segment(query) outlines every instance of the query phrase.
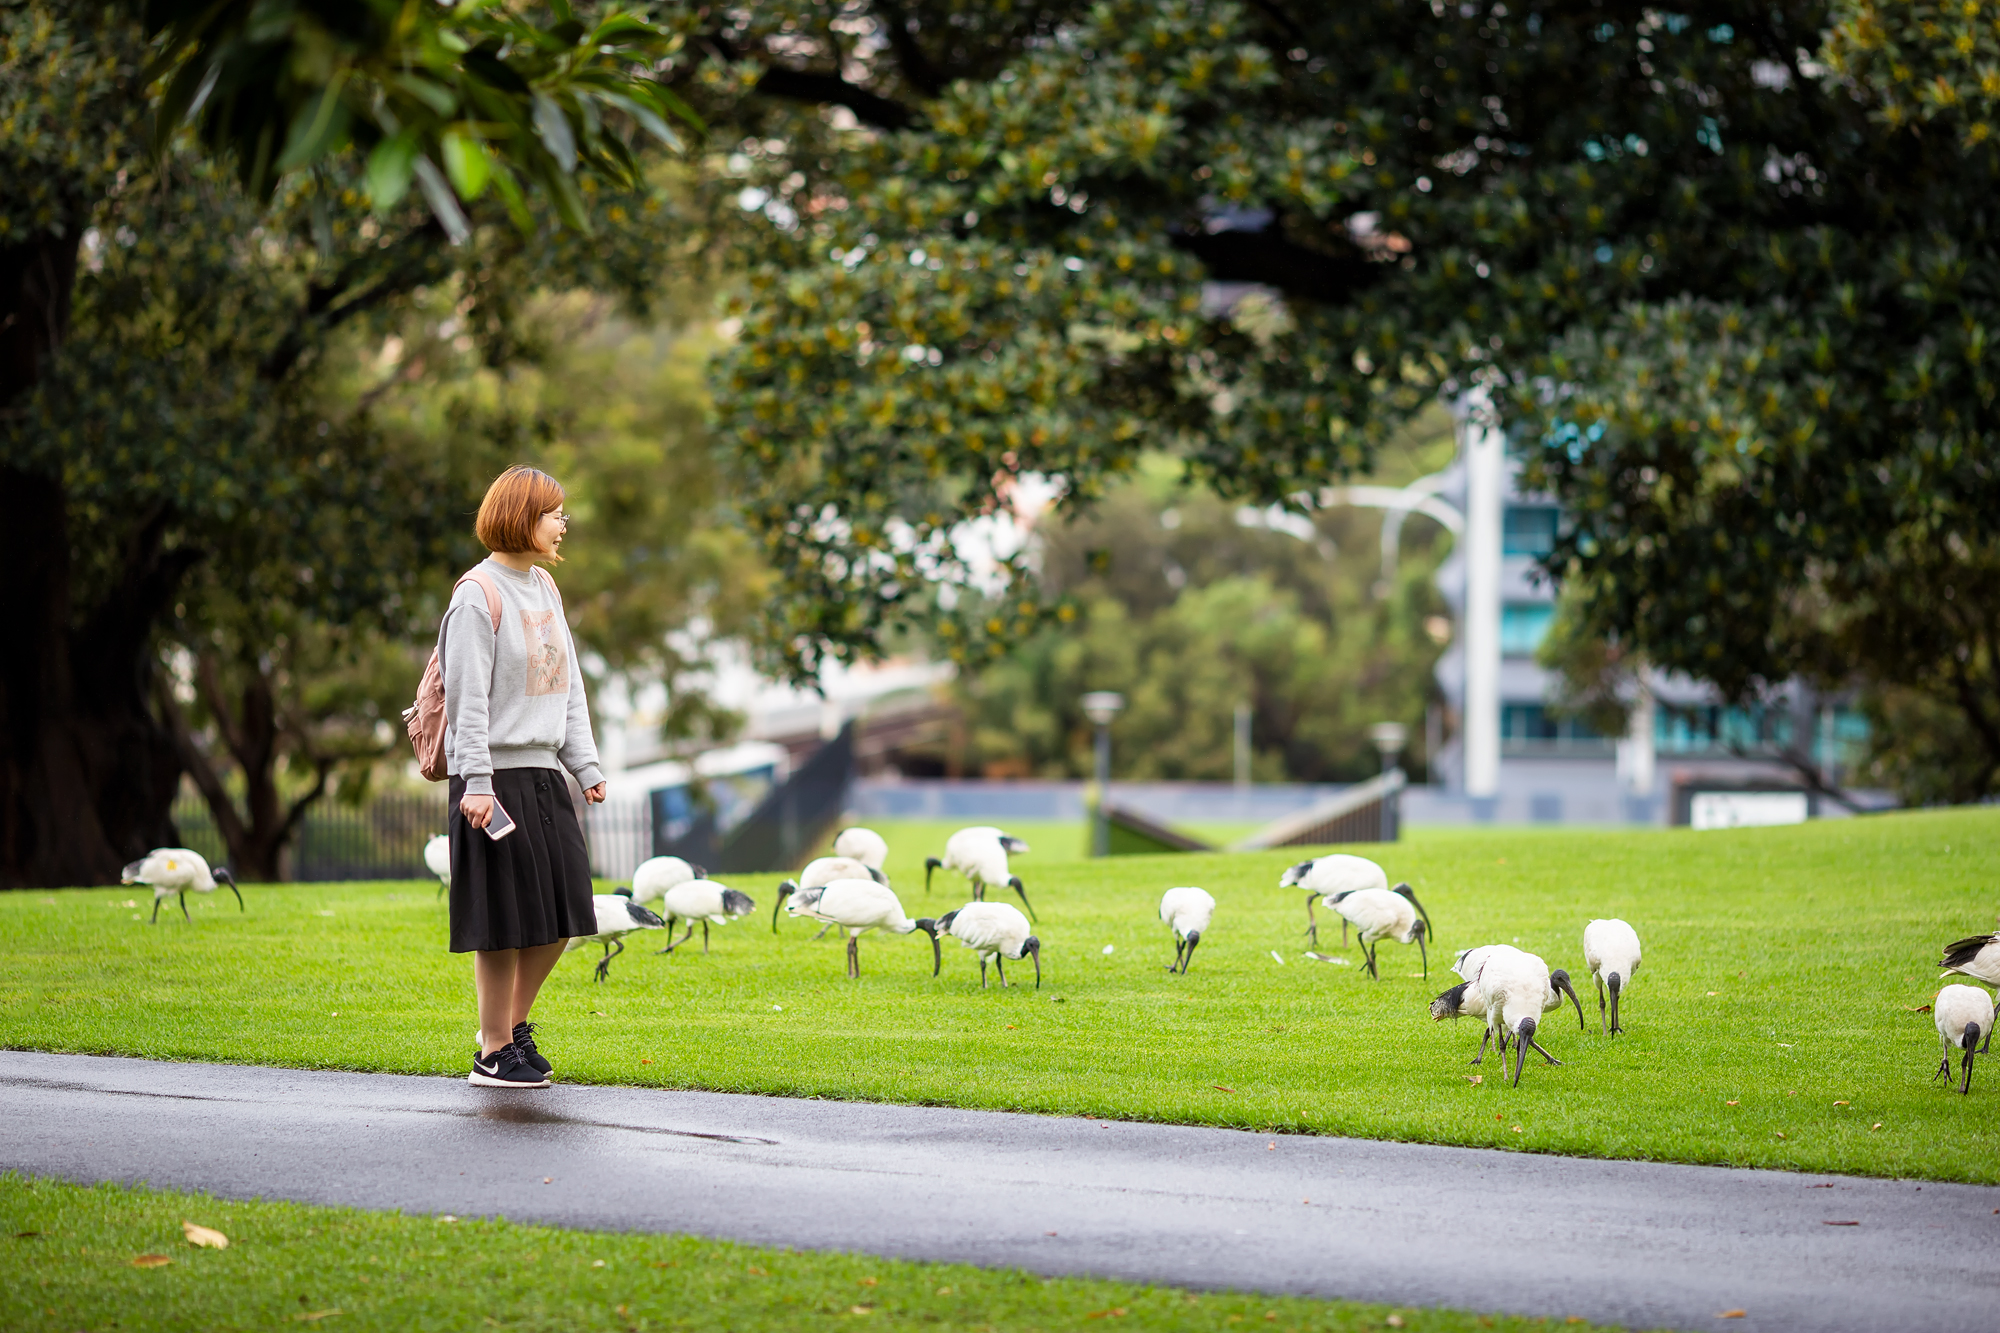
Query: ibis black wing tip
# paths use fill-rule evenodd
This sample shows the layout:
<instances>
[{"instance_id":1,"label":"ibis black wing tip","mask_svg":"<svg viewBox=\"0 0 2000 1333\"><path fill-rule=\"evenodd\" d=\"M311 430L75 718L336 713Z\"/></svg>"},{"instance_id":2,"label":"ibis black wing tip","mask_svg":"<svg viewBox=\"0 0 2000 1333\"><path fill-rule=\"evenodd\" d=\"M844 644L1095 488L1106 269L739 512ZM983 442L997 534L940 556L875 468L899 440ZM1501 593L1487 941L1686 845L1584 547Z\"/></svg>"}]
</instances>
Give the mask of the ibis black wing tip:
<instances>
[{"instance_id":1,"label":"ibis black wing tip","mask_svg":"<svg viewBox=\"0 0 2000 1333\"><path fill-rule=\"evenodd\" d=\"M1986 946L2000 941L2000 935L1990 934L1961 939L1946 946L1943 957L1938 966L1957 968L1971 962Z\"/></svg>"}]
</instances>

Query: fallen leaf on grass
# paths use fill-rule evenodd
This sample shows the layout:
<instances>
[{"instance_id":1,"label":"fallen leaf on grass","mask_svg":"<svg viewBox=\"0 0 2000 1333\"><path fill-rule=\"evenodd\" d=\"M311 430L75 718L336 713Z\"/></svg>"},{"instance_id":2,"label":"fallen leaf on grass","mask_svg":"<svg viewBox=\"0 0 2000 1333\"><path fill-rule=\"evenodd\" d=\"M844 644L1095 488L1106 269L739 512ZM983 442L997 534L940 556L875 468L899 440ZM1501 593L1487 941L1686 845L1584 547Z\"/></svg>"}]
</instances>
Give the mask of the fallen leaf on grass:
<instances>
[{"instance_id":1,"label":"fallen leaf on grass","mask_svg":"<svg viewBox=\"0 0 2000 1333\"><path fill-rule=\"evenodd\" d=\"M878 1279L872 1276L859 1278L859 1283L864 1286L873 1287L878 1285Z\"/></svg>"},{"instance_id":2,"label":"fallen leaf on grass","mask_svg":"<svg viewBox=\"0 0 2000 1333\"><path fill-rule=\"evenodd\" d=\"M300 1313L292 1316L294 1320L301 1322L313 1322L342 1314L341 1310L336 1307L324 1310Z\"/></svg>"},{"instance_id":3,"label":"fallen leaf on grass","mask_svg":"<svg viewBox=\"0 0 2000 1333\"><path fill-rule=\"evenodd\" d=\"M1782 1131L1774 1131L1778 1139L1786 1139L1786 1133Z\"/></svg>"},{"instance_id":4,"label":"fallen leaf on grass","mask_svg":"<svg viewBox=\"0 0 2000 1333\"><path fill-rule=\"evenodd\" d=\"M874 1307L869 1305L855 1305L849 1308L851 1314L864 1316L872 1313Z\"/></svg>"},{"instance_id":5,"label":"fallen leaf on grass","mask_svg":"<svg viewBox=\"0 0 2000 1333\"><path fill-rule=\"evenodd\" d=\"M185 1235L190 1244L201 1247L220 1249L226 1249L230 1243L228 1237L220 1231L200 1225L184 1219L182 1223Z\"/></svg>"},{"instance_id":6,"label":"fallen leaf on grass","mask_svg":"<svg viewBox=\"0 0 2000 1333\"><path fill-rule=\"evenodd\" d=\"M756 1266L751 1266L746 1269L748 1275L761 1277L768 1276L767 1271L760 1267Z\"/></svg>"},{"instance_id":7,"label":"fallen leaf on grass","mask_svg":"<svg viewBox=\"0 0 2000 1333\"><path fill-rule=\"evenodd\" d=\"M552 1177L545 1177L542 1183L547 1184L552 1183Z\"/></svg>"},{"instance_id":8,"label":"fallen leaf on grass","mask_svg":"<svg viewBox=\"0 0 2000 1333\"><path fill-rule=\"evenodd\" d=\"M1512 1127L1512 1132L1519 1134L1524 1132L1522 1126L1516 1125Z\"/></svg>"},{"instance_id":9,"label":"fallen leaf on grass","mask_svg":"<svg viewBox=\"0 0 2000 1333\"><path fill-rule=\"evenodd\" d=\"M1088 1319L1100 1319L1108 1317L1124 1317L1127 1313L1127 1307L1113 1307L1108 1309L1086 1313L1084 1317Z\"/></svg>"},{"instance_id":10,"label":"fallen leaf on grass","mask_svg":"<svg viewBox=\"0 0 2000 1333\"><path fill-rule=\"evenodd\" d=\"M1877 1131L1883 1127L1882 1122L1875 1122L1871 1127L1871 1132Z\"/></svg>"},{"instance_id":11,"label":"fallen leaf on grass","mask_svg":"<svg viewBox=\"0 0 2000 1333\"><path fill-rule=\"evenodd\" d=\"M1483 1075L1473 1074L1464 1076L1467 1082L1475 1086L1483 1084Z\"/></svg>"},{"instance_id":12,"label":"fallen leaf on grass","mask_svg":"<svg viewBox=\"0 0 2000 1333\"><path fill-rule=\"evenodd\" d=\"M15 1239L25 1239L38 1237L44 1234L38 1231L29 1230L15 1233Z\"/></svg>"},{"instance_id":13,"label":"fallen leaf on grass","mask_svg":"<svg viewBox=\"0 0 2000 1333\"><path fill-rule=\"evenodd\" d=\"M949 1286L938 1288L935 1294L940 1297L946 1297L951 1295L953 1289Z\"/></svg>"},{"instance_id":14,"label":"fallen leaf on grass","mask_svg":"<svg viewBox=\"0 0 2000 1333\"><path fill-rule=\"evenodd\" d=\"M1927 1013L1933 1011L1933 1006L1929 1004L1912 1007L1905 1007L1906 1011L1914 1013Z\"/></svg>"},{"instance_id":15,"label":"fallen leaf on grass","mask_svg":"<svg viewBox=\"0 0 2000 1333\"><path fill-rule=\"evenodd\" d=\"M1398 1315L1392 1314L1386 1317L1385 1322L1389 1327L1400 1328L1404 1326L1404 1320ZM1276 1316L1275 1313L1267 1314L1267 1318L1275 1320Z\"/></svg>"},{"instance_id":16,"label":"fallen leaf on grass","mask_svg":"<svg viewBox=\"0 0 2000 1333\"><path fill-rule=\"evenodd\" d=\"M1841 1100L1833 1103L1834 1107L1841 1107L1850 1105L1849 1101Z\"/></svg>"},{"instance_id":17,"label":"fallen leaf on grass","mask_svg":"<svg viewBox=\"0 0 2000 1333\"><path fill-rule=\"evenodd\" d=\"M1724 1103L1728 1106L1736 1106L1740 1104L1740 1099L1729 1100Z\"/></svg>"},{"instance_id":18,"label":"fallen leaf on grass","mask_svg":"<svg viewBox=\"0 0 2000 1333\"><path fill-rule=\"evenodd\" d=\"M1806 1188L1815 1189L1830 1189L1834 1188L1834 1184L1830 1182L1826 1183L1817 1183L1806 1186Z\"/></svg>"},{"instance_id":19,"label":"fallen leaf on grass","mask_svg":"<svg viewBox=\"0 0 2000 1333\"><path fill-rule=\"evenodd\" d=\"M131 1261L131 1265L138 1268L156 1268L166 1266L174 1261L166 1255L148 1253L138 1255Z\"/></svg>"},{"instance_id":20,"label":"fallen leaf on grass","mask_svg":"<svg viewBox=\"0 0 2000 1333\"><path fill-rule=\"evenodd\" d=\"M1717 1313L1716 1318L1723 1319L1743 1318L1747 1317L1747 1312L1743 1309L1732 1309Z\"/></svg>"},{"instance_id":21,"label":"fallen leaf on grass","mask_svg":"<svg viewBox=\"0 0 2000 1333\"><path fill-rule=\"evenodd\" d=\"M1223 1085L1212 1085L1216 1090L1232 1094L1237 1090Z\"/></svg>"}]
</instances>

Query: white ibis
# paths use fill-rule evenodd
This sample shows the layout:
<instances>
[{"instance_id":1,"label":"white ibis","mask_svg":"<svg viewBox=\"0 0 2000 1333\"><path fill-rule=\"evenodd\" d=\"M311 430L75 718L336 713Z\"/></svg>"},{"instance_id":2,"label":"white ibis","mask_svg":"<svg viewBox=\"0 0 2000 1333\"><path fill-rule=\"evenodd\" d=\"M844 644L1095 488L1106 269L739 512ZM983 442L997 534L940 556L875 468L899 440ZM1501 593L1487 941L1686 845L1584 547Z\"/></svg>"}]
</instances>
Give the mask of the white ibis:
<instances>
[{"instance_id":1,"label":"white ibis","mask_svg":"<svg viewBox=\"0 0 2000 1333\"><path fill-rule=\"evenodd\" d=\"M805 888L818 888L839 879L870 879L887 887L888 879L856 858L841 856L829 856L815 859L806 865L795 880L784 881L780 886L781 892L778 902L774 905L772 928L776 934L779 909L784 905L784 889L787 884L793 893ZM826 932L823 928L815 940Z\"/></svg>"},{"instance_id":2,"label":"white ibis","mask_svg":"<svg viewBox=\"0 0 2000 1333\"><path fill-rule=\"evenodd\" d=\"M1315 900L1322 897L1330 899L1344 892L1373 888L1387 890L1390 886L1386 874L1378 864L1366 858L1345 854L1333 854L1294 864L1281 875L1280 887L1305 889L1309 925L1306 932L1313 946L1317 946L1316 919L1313 906ZM1343 948L1348 943L1347 922L1343 919Z\"/></svg>"},{"instance_id":3,"label":"white ibis","mask_svg":"<svg viewBox=\"0 0 2000 1333\"><path fill-rule=\"evenodd\" d=\"M1939 964L1949 973L1966 975L2000 987L2000 932L1989 935L1968 937L1948 945Z\"/></svg>"},{"instance_id":4,"label":"white ibis","mask_svg":"<svg viewBox=\"0 0 2000 1333\"><path fill-rule=\"evenodd\" d=\"M878 833L866 827L852 826L841 831L834 839L831 848L833 856L852 858L878 874L874 876L884 883L889 883L879 872L884 872L889 849L886 840Z\"/></svg>"},{"instance_id":5,"label":"white ibis","mask_svg":"<svg viewBox=\"0 0 2000 1333\"><path fill-rule=\"evenodd\" d=\"M1641 945L1635 930L1625 921L1618 919L1595 919L1586 925L1583 935L1585 961L1596 981L1600 1005L1601 1029L1608 1035L1615 1035L1622 1031L1619 1019L1619 1001L1622 990L1636 972L1641 960ZM1608 1023L1605 1017L1607 987L1609 992Z\"/></svg>"},{"instance_id":6,"label":"white ibis","mask_svg":"<svg viewBox=\"0 0 2000 1333\"><path fill-rule=\"evenodd\" d=\"M1176 959L1166 970L1184 975L1202 935L1209 928L1217 903L1212 895L1199 887L1174 887L1164 893L1159 906L1159 919L1173 930L1176 938Z\"/></svg>"},{"instance_id":7,"label":"white ibis","mask_svg":"<svg viewBox=\"0 0 2000 1333\"><path fill-rule=\"evenodd\" d=\"M1975 1050L1981 1049L1982 1035L1989 1044L1996 1013L1993 998L1982 988L1961 984L1952 984L1941 989L1933 1003L1934 1020L1945 1052L1934 1078L1950 1076L1951 1051L1956 1048L1962 1051L1963 1080L1960 1093L1968 1095Z\"/></svg>"},{"instance_id":8,"label":"white ibis","mask_svg":"<svg viewBox=\"0 0 2000 1333\"><path fill-rule=\"evenodd\" d=\"M144 884L154 891L154 909L150 924L156 924L161 902L168 896L177 896L185 920L191 923L184 895L189 891L205 894L214 892L219 882L228 885L239 902L239 911L244 910L240 891L226 867L216 867L212 872L204 856L185 848L157 848L141 859L125 866L121 873L121 884Z\"/></svg>"},{"instance_id":9,"label":"white ibis","mask_svg":"<svg viewBox=\"0 0 2000 1333\"><path fill-rule=\"evenodd\" d=\"M754 911L754 902L747 894L702 877L665 890L661 900L661 911L670 934L676 923L687 922L687 930L679 942L672 942L658 953L670 953L691 938L696 920L701 923L704 940L703 954L709 953L709 931L711 923L725 925Z\"/></svg>"},{"instance_id":10,"label":"white ibis","mask_svg":"<svg viewBox=\"0 0 2000 1333\"><path fill-rule=\"evenodd\" d=\"M441 897L450 888L451 874L450 841L448 835L440 834L428 840L423 849L423 860L428 870L440 880L440 887L436 895Z\"/></svg>"},{"instance_id":11,"label":"white ibis","mask_svg":"<svg viewBox=\"0 0 2000 1333\"><path fill-rule=\"evenodd\" d=\"M1424 977L1428 975L1426 938L1430 930L1429 918L1408 884L1398 884L1394 890L1374 888L1345 891L1328 900L1337 912L1358 930L1357 940L1364 954L1369 975L1379 981L1376 956L1377 941L1386 938L1402 944L1417 943L1422 957Z\"/></svg>"},{"instance_id":12,"label":"white ibis","mask_svg":"<svg viewBox=\"0 0 2000 1333\"><path fill-rule=\"evenodd\" d=\"M958 830L947 841L944 856L926 858L926 894L930 891L932 872L939 868L957 871L970 882L974 901L983 901L986 888L1005 886L1013 889L1032 918L1035 914L1025 895L1021 880L1010 872L1008 858L1010 854L1024 854L1030 850L1028 843L991 826L974 826Z\"/></svg>"},{"instance_id":13,"label":"white ibis","mask_svg":"<svg viewBox=\"0 0 2000 1333\"><path fill-rule=\"evenodd\" d=\"M1031 933L1029 919L1010 904L973 902L944 916L937 921L937 934L951 936L976 952L981 970L981 988L986 989L986 972L989 959L995 965L1002 988L1008 986L1004 972L1004 960L1032 957L1035 965L1037 990L1041 984L1040 941Z\"/></svg>"},{"instance_id":14,"label":"white ibis","mask_svg":"<svg viewBox=\"0 0 2000 1333\"><path fill-rule=\"evenodd\" d=\"M937 923L932 919L909 919L891 888L866 878L839 879L815 888L793 888L789 882L779 885L779 903L788 903L788 915L819 920L841 929L848 934L847 977L859 979L858 937L875 928L903 936L918 930L930 936L934 954L934 978L942 965Z\"/></svg>"},{"instance_id":15,"label":"white ibis","mask_svg":"<svg viewBox=\"0 0 2000 1333\"><path fill-rule=\"evenodd\" d=\"M673 887L706 878L706 871L701 867L675 856L656 856L640 863L632 872L631 892L632 900L643 905L658 900Z\"/></svg>"},{"instance_id":16,"label":"white ibis","mask_svg":"<svg viewBox=\"0 0 2000 1333\"><path fill-rule=\"evenodd\" d=\"M1581 1030L1585 1030L1580 1003L1565 970L1550 971L1541 958L1509 946L1490 946L1461 955L1458 965L1470 974L1464 982L1435 998L1430 1008L1434 1019L1456 1018L1462 1014L1484 1014L1487 1027L1473 1064L1482 1063L1489 1042L1498 1034L1503 1065L1509 1037L1517 1042L1514 1086L1518 1086L1527 1048L1533 1047L1551 1065L1562 1063L1534 1040L1540 1014L1559 1008L1565 994L1576 1006Z\"/></svg>"},{"instance_id":17,"label":"white ibis","mask_svg":"<svg viewBox=\"0 0 2000 1333\"><path fill-rule=\"evenodd\" d=\"M594 895L593 900L596 929L594 933L569 938L564 953L575 951L592 942L603 944L604 955L595 966L595 979L600 982L607 980L610 961L625 950L624 937L637 931L664 928L666 923L660 916L633 901L629 889L612 894Z\"/></svg>"}]
</instances>

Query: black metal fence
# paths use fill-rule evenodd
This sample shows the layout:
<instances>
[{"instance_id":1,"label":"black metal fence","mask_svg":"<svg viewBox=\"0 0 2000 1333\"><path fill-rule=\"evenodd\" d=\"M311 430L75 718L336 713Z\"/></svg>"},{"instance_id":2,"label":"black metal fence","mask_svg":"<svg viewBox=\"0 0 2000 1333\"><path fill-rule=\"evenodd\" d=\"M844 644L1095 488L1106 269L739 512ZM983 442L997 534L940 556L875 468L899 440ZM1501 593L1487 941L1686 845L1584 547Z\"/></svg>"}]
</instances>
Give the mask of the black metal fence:
<instances>
[{"instance_id":1,"label":"black metal fence","mask_svg":"<svg viewBox=\"0 0 2000 1333\"><path fill-rule=\"evenodd\" d=\"M421 858L425 842L445 829L446 801L442 786L434 793L389 793L356 807L323 800L307 813L289 856L290 879L297 881L323 881L421 878L429 874ZM185 796L176 802L171 812L183 844L214 862L227 862L226 848L205 801Z\"/></svg>"}]
</instances>

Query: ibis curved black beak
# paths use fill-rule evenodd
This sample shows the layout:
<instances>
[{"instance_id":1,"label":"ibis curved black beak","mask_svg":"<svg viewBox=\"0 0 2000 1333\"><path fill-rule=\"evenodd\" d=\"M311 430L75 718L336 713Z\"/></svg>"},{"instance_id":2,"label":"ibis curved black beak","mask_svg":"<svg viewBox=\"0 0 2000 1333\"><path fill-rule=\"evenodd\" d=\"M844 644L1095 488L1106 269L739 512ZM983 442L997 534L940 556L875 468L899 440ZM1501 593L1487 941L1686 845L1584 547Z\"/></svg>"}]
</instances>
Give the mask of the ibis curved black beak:
<instances>
[{"instance_id":1,"label":"ibis curved black beak","mask_svg":"<svg viewBox=\"0 0 2000 1333\"><path fill-rule=\"evenodd\" d=\"M937 921L925 918L914 921L915 927L927 935L933 947L934 960L933 977L937 977L941 969L941 949Z\"/></svg>"},{"instance_id":2,"label":"ibis curved black beak","mask_svg":"<svg viewBox=\"0 0 2000 1333\"><path fill-rule=\"evenodd\" d=\"M1580 1032L1587 1032L1587 1025L1584 1019L1579 999L1565 970L1557 969L1549 975L1551 983L1559 993L1565 994L1571 999L1578 1015Z\"/></svg>"},{"instance_id":3,"label":"ibis curved black beak","mask_svg":"<svg viewBox=\"0 0 2000 1333\"><path fill-rule=\"evenodd\" d=\"M926 874L925 883L925 891L927 895L931 892L933 872L943 864L939 858L933 857L927 857L925 861Z\"/></svg>"},{"instance_id":4,"label":"ibis curved black beak","mask_svg":"<svg viewBox=\"0 0 2000 1333\"><path fill-rule=\"evenodd\" d=\"M1414 937L1420 948L1420 956L1423 966L1423 977L1427 980L1428 973L1427 950L1425 939L1428 932L1428 920L1417 925L1413 932Z\"/></svg>"},{"instance_id":5,"label":"ibis curved black beak","mask_svg":"<svg viewBox=\"0 0 2000 1333\"><path fill-rule=\"evenodd\" d=\"M709 878L707 870L703 867L699 865L691 865L690 868L697 879L705 880Z\"/></svg>"},{"instance_id":6,"label":"ibis curved black beak","mask_svg":"<svg viewBox=\"0 0 2000 1333\"><path fill-rule=\"evenodd\" d=\"M777 934L777 925L778 915L788 898L798 891L798 885L789 879L781 883L777 890L772 919L772 932Z\"/></svg>"},{"instance_id":7,"label":"ibis curved black beak","mask_svg":"<svg viewBox=\"0 0 2000 1333\"><path fill-rule=\"evenodd\" d=\"M1040 943L1038 938L1030 935L1023 943L1023 953L1033 957L1036 975L1036 988L1038 991L1042 980L1042 974L1039 957L1040 949Z\"/></svg>"},{"instance_id":8,"label":"ibis curved black beak","mask_svg":"<svg viewBox=\"0 0 2000 1333\"><path fill-rule=\"evenodd\" d=\"M1426 929L1434 933L1434 928L1426 910L1416 897L1411 887L1407 882L1397 884L1392 891L1404 897L1418 912L1423 919Z\"/></svg>"},{"instance_id":9,"label":"ibis curved black beak","mask_svg":"<svg viewBox=\"0 0 2000 1333\"><path fill-rule=\"evenodd\" d=\"M218 867L214 872L214 879L229 886L239 905L239 911L245 911L244 903L238 887L231 874L226 867Z\"/></svg>"},{"instance_id":10,"label":"ibis curved black beak","mask_svg":"<svg viewBox=\"0 0 2000 1333\"><path fill-rule=\"evenodd\" d=\"M1618 1009L1620 993L1622 989L1622 979L1619 973L1612 972L1607 975L1606 982L1609 993L1609 1020L1608 1035L1617 1035L1621 1030L1619 1022Z\"/></svg>"},{"instance_id":11,"label":"ibis curved black beak","mask_svg":"<svg viewBox=\"0 0 2000 1333\"><path fill-rule=\"evenodd\" d=\"M1531 1043L1537 1024L1532 1017L1522 1018L1518 1028L1519 1039L1516 1043L1516 1067L1512 1086L1518 1088L1527 1049Z\"/></svg>"},{"instance_id":12,"label":"ibis curved black beak","mask_svg":"<svg viewBox=\"0 0 2000 1333\"><path fill-rule=\"evenodd\" d=\"M1038 923L1038 918L1026 897L1022 882L1019 876L1009 876L1008 885L1020 898L1031 920Z\"/></svg>"},{"instance_id":13,"label":"ibis curved black beak","mask_svg":"<svg viewBox=\"0 0 2000 1333\"><path fill-rule=\"evenodd\" d=\"M1964 1036L1964 1052L1962 1061L1963 1079L1961 1090L1962 1095L1969 1095L1970 1082L1975 1053L1975 1048L1979 1046L1981 1033L1977 1023L1967 1025Z\"/></svg>"},{"instance_id":14,"label":"ibis curved black beak","mask_svg":"<svg viewBox=\"0 0 2000 1333\"><path fill-rule=\"evenodd\" d=\"M1201 936L1200 930L1188 932L1185 940L1186 948L1180 964L1180 974L1185 975Z\"/></svg>"}]
</instances>

